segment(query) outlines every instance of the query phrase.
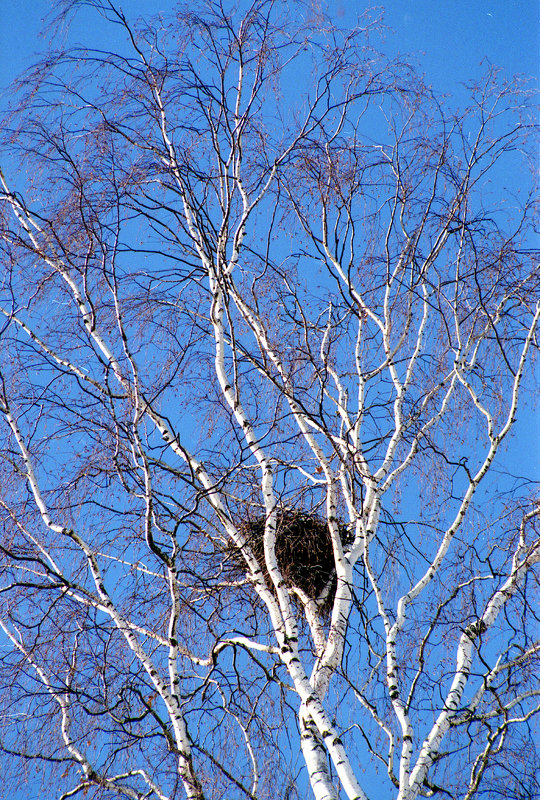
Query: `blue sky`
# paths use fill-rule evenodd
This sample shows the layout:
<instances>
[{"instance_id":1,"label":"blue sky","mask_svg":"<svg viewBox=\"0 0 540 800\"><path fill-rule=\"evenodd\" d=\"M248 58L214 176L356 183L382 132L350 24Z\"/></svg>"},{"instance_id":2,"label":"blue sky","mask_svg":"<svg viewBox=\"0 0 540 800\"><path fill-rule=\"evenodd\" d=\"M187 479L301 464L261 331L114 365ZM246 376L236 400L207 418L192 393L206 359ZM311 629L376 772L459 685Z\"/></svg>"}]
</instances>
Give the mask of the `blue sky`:
<instances>
[{"instance_id":1,"label":"blue sky","mask_svg":"<svg viewBox=\"0 0 540 800\"><path fill-rule=\"evenodd\" d=\"M393 29L401 52L416 53L430 83L438 90L453 91L459 83L469 81L481 72L483 59L501 67L510 74L521 73L532 75L538 73L538 3L532 0L432 0L394 0L385 4L388 22Z\"/></svg>"},{"instance_id":2,"label":"blue sky","mask_svg":"<svg viewBox=\"0 0 540 800\"><path fill-rule=\"evenodd\" d=\"M388 0L378 4L386 8L386 22L395 32L387 38L386 43L390 51L415 55L433 89L459 94L459 85L481 74L483 59L502 67L508 73L538 74L539 30L537 0ZM52 0L0 0L0 86L4 87L33 61L36 54L45 47L46 41L39 36L43 21L52 7L59 5ZM170 10L176 5L172 0L123 0L119 3L128 17ZM328 7L338 20L348 23L371 4L356 1L330 0Z\"/></svg>"}]
</instances>

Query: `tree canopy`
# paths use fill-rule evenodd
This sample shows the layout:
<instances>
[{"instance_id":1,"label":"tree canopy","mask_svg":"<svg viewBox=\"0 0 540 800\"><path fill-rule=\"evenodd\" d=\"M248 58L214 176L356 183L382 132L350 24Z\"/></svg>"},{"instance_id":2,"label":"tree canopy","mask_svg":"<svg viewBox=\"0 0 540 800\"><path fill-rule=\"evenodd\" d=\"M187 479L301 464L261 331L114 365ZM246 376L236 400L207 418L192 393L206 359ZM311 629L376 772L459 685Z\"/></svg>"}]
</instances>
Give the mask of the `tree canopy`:
<instances>
[{"instance_id":1,"label":"tree canopy","mask_svg":"<svg viewBox=\"0 0 540 800\"><path fill-rule=\"evenodd\" d=\"M0 622L4 637L0 670L5 720L0 737L6 788L26 775L32 788L40 777L62 797L317 799L534 797L538 766L532 730L540 702L534 595L540 551L538 512L526 463L519 478L505 471L504 450L524 399L534 388L532 369L539 317L537 253L534 248L532 117L528 87L491 69L471 90L468 108L457 109L435 95L411 66L380 51L380 22L366 16L355 29L343 29L313 4L260 1L237 6L213 2L133 24L110 0L63 3L62 19L90 5L122 39L115 51L102 42L56 50L23 77L5 128L0 214L2 258L1 303Z\"/></svg>"}]
</instances>

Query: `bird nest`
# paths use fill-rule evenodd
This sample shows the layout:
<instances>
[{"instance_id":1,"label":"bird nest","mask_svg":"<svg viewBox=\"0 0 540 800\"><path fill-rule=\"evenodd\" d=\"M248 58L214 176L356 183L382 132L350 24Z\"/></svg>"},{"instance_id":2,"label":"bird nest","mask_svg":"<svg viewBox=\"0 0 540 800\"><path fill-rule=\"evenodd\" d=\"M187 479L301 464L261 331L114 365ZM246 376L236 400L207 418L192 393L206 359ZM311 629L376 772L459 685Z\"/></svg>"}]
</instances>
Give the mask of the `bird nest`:
<instances>
[{"instance_id":1,"label":"bird nest","mask_svg":"<svg viewBox=\"0 0 540 800\"><path fill-rule=\"evenodd\" d=\"M287 586L298 591L306 597L317 602L321 611L328 611L332 606L336 589L336 578L335 563L332 542L327 520L311 513L283 510L277 513L275 549L277 563ZM268 570L264 554L264 537L266 518L262 515L244 520L241 526L242 531L247 538L247 542L260 566L268 586L275 592ZM235 568L245 573L246 565L241 552L233 546L229 552ZM341 541L345 545L352 541L345 524L338 522Z\"/></svg>"}]
</instances>

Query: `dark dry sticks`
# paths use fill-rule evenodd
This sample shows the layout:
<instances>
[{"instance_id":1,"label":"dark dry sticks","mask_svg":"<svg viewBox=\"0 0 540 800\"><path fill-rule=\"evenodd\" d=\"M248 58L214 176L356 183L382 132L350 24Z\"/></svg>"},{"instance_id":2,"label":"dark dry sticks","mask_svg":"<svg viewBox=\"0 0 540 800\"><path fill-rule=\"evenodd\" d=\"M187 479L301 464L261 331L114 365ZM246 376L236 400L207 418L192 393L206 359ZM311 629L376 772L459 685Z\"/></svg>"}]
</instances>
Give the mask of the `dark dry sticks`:
<instances>
[{"instance_id":1,"label":"dark dry sticks","mask_svg":"<svg viewBox=\"0 0 540 800\"><path fill-rule=\"evenodd\" d=\"M327 520L314 514L287 509L278 512L277 518L275 551L277 562L287 586L299 589L312 600L318 600L322 611L331 609L336 589L334 553ZM273 588L264 556L264 546L265 516L260 515L245 520L242 524L242 531L247 537L249 545L261 568L268 586ZM235 547L228 552L236 566L245 572L246 566L241 554ZM342 543L346 544L351 540L345 524L338 523Z\"/></svg>"}]
</instances>

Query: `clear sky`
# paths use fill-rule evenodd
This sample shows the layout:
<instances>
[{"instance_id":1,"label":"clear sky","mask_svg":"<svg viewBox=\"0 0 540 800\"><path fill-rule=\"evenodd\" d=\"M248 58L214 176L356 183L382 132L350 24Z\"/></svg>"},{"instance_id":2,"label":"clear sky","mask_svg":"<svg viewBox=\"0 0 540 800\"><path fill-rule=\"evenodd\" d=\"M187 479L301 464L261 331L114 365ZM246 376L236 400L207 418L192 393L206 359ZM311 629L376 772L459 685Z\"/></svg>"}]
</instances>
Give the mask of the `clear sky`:
<instances>
[{"instance_id":1,"label":"clear sky","mask_svg":"<svg viewBox=\"0 0 540 800\"><path fill-rule=\"evenodd\" d=\"M538 23L539 6L537 0L430 0L391 0L380 4L386 8L388 23L395 32L393 44L403 53L416 53L429 81L437 90L453 91L460 83L469 81L483 71L482 64L484 60L501 67L510 74L519 73L538 75L539 30Z\"/></svg>"},{"instance_id":2,"label":"clear sky","mask_svg":"<svg viewBox=\"0 0 540 800\"><path fill-rule=\"evenodd\" d=\"M387 23L393 30L386 43L390 51L416 55L429 84L436 90L455 93L461 83L471 80L482 71L481 62L485 59L500 66L510 74L519 73L537 76L539 63L539 6L537 0L388 0L371 4L351 0L328 0L328 9L346 24L370 5L385 7ZM42 22L51 8L58 5L58 0L0 0L0 86L4 87L33 61L36 53L45 48L46 41L39 38ZM120 0L119 4L128 17L171 10L177 4L171 0ZM95 25L96 14L91 17Z\"/></svg>"}]
</instances>

